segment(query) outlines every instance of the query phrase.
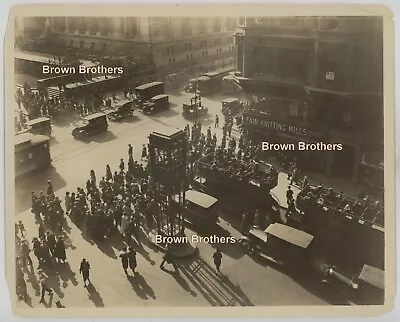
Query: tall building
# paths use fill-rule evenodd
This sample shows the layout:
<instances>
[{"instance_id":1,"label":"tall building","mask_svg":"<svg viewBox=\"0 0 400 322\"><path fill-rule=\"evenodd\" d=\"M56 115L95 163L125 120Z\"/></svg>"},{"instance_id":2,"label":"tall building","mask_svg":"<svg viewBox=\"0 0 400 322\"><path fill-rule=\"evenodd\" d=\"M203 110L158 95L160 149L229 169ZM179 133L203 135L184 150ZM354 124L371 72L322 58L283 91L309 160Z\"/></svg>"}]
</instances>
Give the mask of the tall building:
<instances>
[{"instance_id":1,"label":"tall building","mask_svg":"<svg viewBox=\"0 0 400 322\"><path fill-rule=\"evenodd\" d=\"M253 97L257 97L257 109L248 118L244 117L244 128L262 138L275 142L312 141L320 140L343 144L343 151L331 152L318 151L298 154L305 166L319 168L329 173L359 180L365 175L373 175L379 177L378 181L383 185L383 34L383 23L380 17L253 17L241 18L235 36L235 60L237 80L245 92Z\"/></svg>"},{"instance_id":2,"label":"tall building","mask_svg":"<svg viewBox=\"0 0 400 322\"><path fill-rule=\"evenodd\" d=\"M83 50L89 50L96 54L118 53L122 54L149 53L160 75L180 71L184 68L191 70L233 66L234 47L233 40L233 35L238 19L234 17L200 17L196 18L190 17L118 17L114 18L106 17L55 17L50 19L52 34L65 44Z\"/></svg>"}]
</instances>

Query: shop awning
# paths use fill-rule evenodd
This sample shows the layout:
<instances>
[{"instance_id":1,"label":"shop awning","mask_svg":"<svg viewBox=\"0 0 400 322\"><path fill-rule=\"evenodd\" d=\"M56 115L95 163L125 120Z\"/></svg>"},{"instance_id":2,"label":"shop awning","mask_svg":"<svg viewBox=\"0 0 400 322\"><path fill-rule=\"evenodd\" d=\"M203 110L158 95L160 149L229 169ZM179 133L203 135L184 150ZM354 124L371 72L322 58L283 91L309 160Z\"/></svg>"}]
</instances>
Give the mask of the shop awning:
<instances>
[{"instance_id":1,"label":"shop awning","mask_svg":"<svg viewBox=\"0 0 400 322\"><path fill-rule=\"evenodd\" d=\"M380 154L372 153L364 153L361 163L364 165L375 168L384 170L384 156Z\"/></svg>"}]
</instances>

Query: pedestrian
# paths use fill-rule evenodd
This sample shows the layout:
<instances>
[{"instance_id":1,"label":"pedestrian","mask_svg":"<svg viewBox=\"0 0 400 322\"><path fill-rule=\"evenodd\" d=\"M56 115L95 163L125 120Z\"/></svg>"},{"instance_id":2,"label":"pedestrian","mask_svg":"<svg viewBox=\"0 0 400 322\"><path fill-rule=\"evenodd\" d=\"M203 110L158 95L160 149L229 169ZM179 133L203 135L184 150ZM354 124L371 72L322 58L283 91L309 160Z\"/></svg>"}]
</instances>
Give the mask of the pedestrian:
<instances>
[{"instance_id":1,"label":"pedestrian","mask_svg":"<svg viewBox=\"0 0 400 322\"><path fill-rule=\"evenodd\" d=\"M44 270L39 270L38 274L41 287L41 295L40 302L38 303L43 303L45 300L45 293L47 292L50 297L53 295L53 291L48 285L48 276L42 271Z\"/></svg>"},{"instance_id":2,"label":"pedestrian","mask_svg":"<svg viewBox=\"0 0 400 322\"><path fill-rule=\"evenodd\" d=\"M308 187L308 177L306 176L305 175L303 179L303 183L302 188L304 189L307 185Z\"/></svg>"},{"instance_id":3,"label":"pedestrian","mask_svg":"<svg viewBox=\"0 0 400 322\"><path fill-rule=\"evenodd\" d=\"M86 282L88 282L88 285L91 284L90 277L89 278L90 272L90 265L88 261L84 258L83 258L81 262L79 271L83 278L84 286L85 287L87 287Z\"/></svg>"},{"instance_id":4,"label":"pedestrian","mask_svg":"<svg viewBox=\"0 0 400 322\"><path fill-rule=\"evenodd\" d=\"M55 246L54 253L55 256L60 262L65 263L67 259L66 256L66 251L65 244L62 237L60 236L57 241Z\"/></svg>"},{"instance_id":5,"label":"pedestrian","mask_svg":"<svg viewBox=\"0 0 400 322\"><path fill-rule=\"evenodd\" d=\"M124 161L121 157L120 162L119 168L121 172L123 172L125 168Z\"/></svg>"},{"instance_id":6,"label":"pedestrian","mask_svg":"<svg viewBox=\"0 0 400 322\"><path fill-rule=\"evenodd\" d=\"M57 244L55 236L49 231L47 233L46 239L47 245L49 249L51 256L55 257L55 254L56 242Z\"/></svg>"},{"instance_id":7,"label":"pedestrian","mask_svg":"<svg viewBox=\"0 0 400 322\"><path fill-rule=\"evenodd\" d=\"M218 115L216 115L215 120L215 128L219 128L219 119Z\"/></svg>"},{"instance_id":8,"label":"pedestrian","mask_svg":"<svg viewBox=\"0 0 400 322\"><path fill-rule=\"evenodd\" d=\"M160 268L163 269L164 269L164 265L165 263L170 264L172 264L176 272L179 272L177 265L175 264L173 256L171 252L171 248L168 244L166 252L163 257L163 259L160 265Z\"/></svg>"},{"instance_id":9,"label":"pedestrian","mask_svg":"<svg viewBox=\"0 0 400 322\"><path fill-rule=\"evenodd\" d=\"M128 154L129 156L133 155L133 148L131 144L128 144Z\"/></svg>"},{"instance_id":10,"label":"pedestrian","mask_svg":"<svg viewBox=\"0 0 400 322\"><path fill-rule=\"evenodd\" d=\"M128 274L127 270L129 265L129 254L126 247L125 246L122 250L122 251L119 256L121 259L121 264L124 271L127 276L128 276Z\"/></svg>"},{"instance_id":11,"label":"pedestrian","mask_svg":"<svg viewBox=\"0 0 400 322\"><path fill-rule=\"evenodd\" d=\"M44 239L45 237L45 232L44 227L42 223L39 224L38 233L39 239Z\"/></svg>"},{"instance_id":12,"label":"pedestrian","mask_svg":"<svg viewBox=\"0 0 400 322\"><path fill-rule=\"evenodd\" d=\"M141 160L146 159L147 155L147 149L145 145L143 145L142 149Z\"/></svg>"},{"instance_id":13,"label":"pedestrian","mask_svg":"<svg viewBox=\"0 0 400 322\"><path fill-rule=\"evenodd\" d=\"M49 196L50 196L54 194L54 191L52 183L49 179L48 181L47 194Z\"/></svg>"},{"instance_id":14,"label":"pedestrian","mask_svg":"<svg viewBox=\"0 0 400 322\"><path fill-rule=\"evenodd\" d=\"M66 214L70 214L69 213L71 209L71 200L70 193L68 192L66 192L65 197L65 204Z\"/></svg>"},{"instance_id":15,"label":"pedestrian","mask_svg":"<svg viewBox=\"0 0 400 322\"><path fill-rule=\"evenodd\" d=\"M129 263L129 267L132 271L134 275L136 273L135 271L137 266L136 251L130 245L128 255Z\"/></svg>"},{"instance_id":16,"label":"pedestrian","mask_svg":"<svg viewBox=\"0 0 400 322\"><path fill-rule=\"evenodd\" d=\"M27 240L24 240L21 246L21 250L24 262L30 266L31 267L33 267L33 263L31 258L30 255L31 250L29 246L29 244Z\"/></svg>"},{"instance_id":17,"label":"pedestrian","mask_svg":"<svg viewBox=\"0 0 400 322\"><path fill-rule=\"evenodd\" d=\"M220 269L222 257L222 254L218 247L213 255L213 258L214 264L216 268L216 269L220 274Z\"/></svg>"},{"instance_id":18,"label":"pedestrian","mask_svg":"<svg viewBox=\"0 0 400 322\"><path fill-rule=\"evenodd\" d=\"M287 203L289 203L293 198L293 189L292 191L291 186L289 186L286 193Z\"/></svg>"},{"instance_id":19,"label":"pedestrian","mask_svg":"<svg viewBox=\"0 0 400 322\"><path fill-rule=\"evenodd\" d=\"M18 228L22 238L25 238L26 232L23 222L20 220L18 223Z\"/></svg>"}]
</instances>

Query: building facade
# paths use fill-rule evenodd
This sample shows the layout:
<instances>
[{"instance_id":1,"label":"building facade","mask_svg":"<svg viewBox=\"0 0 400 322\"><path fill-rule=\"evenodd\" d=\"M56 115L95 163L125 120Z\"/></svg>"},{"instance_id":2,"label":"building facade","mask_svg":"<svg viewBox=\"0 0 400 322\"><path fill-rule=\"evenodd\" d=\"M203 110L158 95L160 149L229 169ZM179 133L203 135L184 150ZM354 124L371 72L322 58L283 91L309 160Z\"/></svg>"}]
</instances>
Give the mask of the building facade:
<instances>
[{"instance_id":1,"label":"building facade","mask_svg":"<svg viewBox=\"0 0 400 322\"><path fill-rule=\"evenodd\" d=\"M135 54L150 54L159 74L165 74L177 72L186 69L190 71L205 70L216 68L233 66L234 58L234 47L233 34L238 21L237 17L96 17L60 17L42 18L21 18L16 25L17 35L30 30L48 30L56 40L69 47L84 51L103 55L119 53L120 55Z\"/></svg>"},{"instance_id":2,"label":"building facade","mask_svg":"<svg viewBox=\"0 0 400 322\"><path fill-rule=\"evenodd\" d=\"M374 176L379 185L383 185L383 26L381 18L371 17L270 17L266 18L241 18L235 37L235 62L237 79L244 91L257 101L255 107L244 121L244 128L264 139L279 141L321 141L343 144L343 151L299 153L305 165L319 168L329 174L333 174L359 181L366 175ZM266 126L269 124L279 124L282 126Z\"/></svg>"}]
</instances>

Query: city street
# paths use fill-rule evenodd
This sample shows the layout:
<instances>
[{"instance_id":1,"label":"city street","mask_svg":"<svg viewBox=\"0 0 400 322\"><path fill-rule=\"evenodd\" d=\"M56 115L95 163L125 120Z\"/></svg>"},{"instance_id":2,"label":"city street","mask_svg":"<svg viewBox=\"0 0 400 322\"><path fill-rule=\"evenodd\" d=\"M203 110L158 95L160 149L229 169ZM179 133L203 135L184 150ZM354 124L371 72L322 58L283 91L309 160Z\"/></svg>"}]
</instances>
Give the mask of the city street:
<instances>
[{"instance_id":1,"label":"city street","mask_svg":"<svg viewBox=\"0 0 400 322\"><path fill-rule=\"evenodd\" d=\"M180 265L180 274L173 273L173 267L165 266L170 272L161 270L159 266L164 254L146 241L145 232L141 234L143 246L137 246L138 257L138 275L126 278L118 254L122 247L122 241L116 239L98 244L92 242L67 218L68 224L66 239L68 264L50 278L49 286L54 289L53 307L55 301L60 300L65 307L73 307L184 306L293 305L326 305L327 302L319 297L309 281L299 281L286 275L266 262L257 262L245 254L238 243L220 245L223 254L221 270L222 275L216 274L212 256L216 245L198 244L199 254L196 258L183 261ZM147 117L138 110L134 118L109 124L109 130L105 133L94 136L84 142L74 140L71 134L73 124L53 124L53 136L51 144L52 167L42 172L27 175L16 182L16 221L22 220L26 228L28 241L38 235L37 227L30 212L31 198L31 191L46 191L47 180L51 180L56 194L63 202L66 191L75 191L78 186L84 188L91 169L95 171L98 181L105 173L106 164L110 165L112 170L117 168L122 157L127 164L128 152L128 144L133 144L135 160L140 160L142 144L147 144L149 133L168 127L183 129L188 122L182 116L182 103L190 103L191 94L183 93L179 95L170 95L171 108L167 111ZM222 133L223 117L221 113L221 101L228 96L218 95L202 99L203 105L209 109L208 116L201 119L203 130L210 126L220 140ZM39 304L40 288L36 277L33 273L27 282L32 307L39 307L46 304ZM90 262L92 287L84 288L79 271L79 264L84 256ZM235 237L239 237L240 233L233 229L232 225L221 219L220 223L221 229L227 231ZM282 199L288 185L284 177L280 177L280 183L275 191ZM215 114L219 114L220 128L214 129ZM34 262L35 274L37 273L37 261L31 253ZM22 301L18 304L23 307L27 304ZM239 133L232 131L234 136Z\"/></svg>"}]
</instances>

